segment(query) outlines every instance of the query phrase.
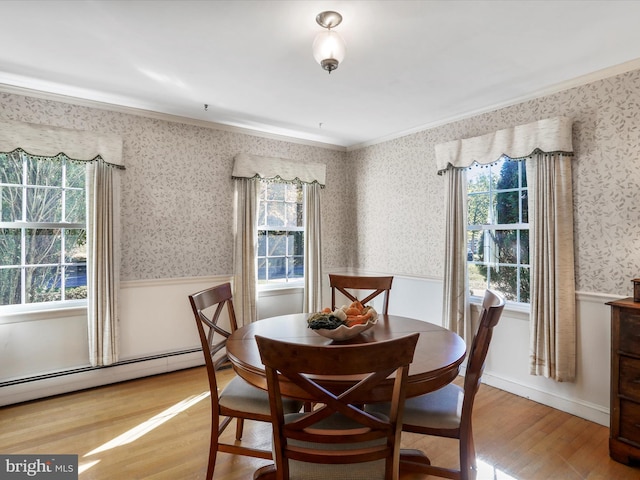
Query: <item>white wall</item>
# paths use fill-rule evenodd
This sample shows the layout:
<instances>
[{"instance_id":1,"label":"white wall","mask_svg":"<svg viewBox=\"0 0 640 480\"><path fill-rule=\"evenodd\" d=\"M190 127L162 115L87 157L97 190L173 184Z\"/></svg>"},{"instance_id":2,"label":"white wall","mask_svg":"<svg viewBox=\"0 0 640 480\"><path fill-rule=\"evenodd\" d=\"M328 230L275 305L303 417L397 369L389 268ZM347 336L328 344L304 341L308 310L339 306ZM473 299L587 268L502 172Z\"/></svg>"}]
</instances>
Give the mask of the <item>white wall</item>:
<instances>
[{"instance_id":1,"label":"white wall","mask_svg":"<svg viewBox=\"0 0 640 480\"><path fill-rule=\"evenodd\" d=\"M229 276L122 282L121 286L120 305L120 365L99 369L91 369L88 357L86 315L82 314L69 317L50 318L6 323L6 318L0 325L0 356L2 360L0 382L15 382L0 388L0 405L4 405L144 376L156 374L203 364L202 352L193 350L201 347L187 295L229 280ZM62 375L55 375L59 372L67 372Z\"/></svg>"}]
</instances>

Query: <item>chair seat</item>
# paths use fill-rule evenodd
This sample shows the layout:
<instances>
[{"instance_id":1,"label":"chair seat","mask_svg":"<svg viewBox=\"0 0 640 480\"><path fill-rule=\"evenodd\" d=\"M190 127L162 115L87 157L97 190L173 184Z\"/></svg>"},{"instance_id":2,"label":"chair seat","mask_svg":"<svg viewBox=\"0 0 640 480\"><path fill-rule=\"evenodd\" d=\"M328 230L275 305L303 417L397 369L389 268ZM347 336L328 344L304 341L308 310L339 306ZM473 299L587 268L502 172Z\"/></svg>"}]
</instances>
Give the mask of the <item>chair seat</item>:
<instances>
[{"instance_id":1,"label":"chair seat","mask_svg":"<svg viewBox=\"0 0 640 480\"><path fill-rule=\"evenodd\" d=\"M240 377L235 376L225 387L219 396L219 405L223 408L256 414L271 416L271 414L268 395L266 391L260 389L249 384ZM289 399L283 399L283 407L285 412L289 413L298 412L302 407L302 402Z\"/></svg>"},{"instance_id":2,"label":"chair seat","mask_svg":"<svg viewBox=\"0 0 640 480\"><path fill-rule=\"evenodd\" d=\"M385 460L378 460L370 462L351 464L325 464L309 463L291 460L289 461L290 471L289 480L324 480L328 479L345 480L384 480ZM346 450L351 447L357 448L384 443L384 440L379 440L354 444L334 443L324 443L320 444L309 442L303 442L289 439L289 445L309 447L318 450ZM319 428L334 430L339 430L360 427L358 423L339 414L334 414L314 425ZM305 413L292 413L284 416L286 424L305 415ZM378 413L373 414L379 418L389 420L386 415Z\"/></svg>"},{"instance_id":3,"label":"chair seat","mask_svg":"<svg viewBox=\"0 0 640 480\"><path fill-rule=\"evenodd\" d=\"M441 429L455 429L460 426L464 391L461 387L455 384L448 384L448 385L436 391L423 395L406 399L403 420L403 424L426 428ZM385 403L379 404L367 404L365 410L371 413L377 412L384 413L388 411L389 405Z\"/></svg>"}]
</instances>

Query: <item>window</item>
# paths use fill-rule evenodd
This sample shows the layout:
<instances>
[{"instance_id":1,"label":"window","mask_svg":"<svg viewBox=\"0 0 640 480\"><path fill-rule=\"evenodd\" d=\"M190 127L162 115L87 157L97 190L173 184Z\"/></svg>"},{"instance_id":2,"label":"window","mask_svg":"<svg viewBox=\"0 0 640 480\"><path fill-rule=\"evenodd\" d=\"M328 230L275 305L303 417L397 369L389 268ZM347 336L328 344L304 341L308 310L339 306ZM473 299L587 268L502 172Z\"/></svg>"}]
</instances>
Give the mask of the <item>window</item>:
<instances>
[{"instance_id":1,"label":"window","mask_svg":"<svg viewBox=\"0 0 640 480\"><path fill-rule=\"evenodd\" d=\"M263 182L260 187L258 215L258 247L257 251L258 261L257 271L259 284L268 284L301 281L304 277L304 244L303 191L302 186L298 184Z\"/></svg>"},{"instance_id":2,"label":"window","mask_svg":"<svg viewBox=\"0 0 640 480\"><path fill-rule=\"evenodd\" d=\"M503 156L499 161L493 164L482 166L475 164L467 170L467 242L467 267L471 296L482 296L487 287L501 292L509 302L530 303L530 287L528 197L525 160L515 161Z\"/></svg>"},{"instance_id":3,"label":"window","mask_svg":"<svg viewBox=\"0 0 640 480\"><path fill-rule=\"evenodd\" d=\"M55 302L87 298L86 261L86 218L85 163L72 161L61 155L54 158L33 157L20 149L10 153L0 153L0 306Z\"/></svg>"}]
</instances>

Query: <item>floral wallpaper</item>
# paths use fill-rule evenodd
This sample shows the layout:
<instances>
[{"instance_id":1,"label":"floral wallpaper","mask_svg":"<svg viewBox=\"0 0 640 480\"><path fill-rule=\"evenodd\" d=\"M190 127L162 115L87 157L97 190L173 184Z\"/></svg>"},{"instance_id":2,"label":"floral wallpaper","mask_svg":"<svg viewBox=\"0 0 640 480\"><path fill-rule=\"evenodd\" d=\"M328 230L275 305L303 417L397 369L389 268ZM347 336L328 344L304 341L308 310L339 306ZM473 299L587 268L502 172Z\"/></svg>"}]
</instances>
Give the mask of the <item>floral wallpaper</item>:
<instances>
[{"instance_id":1,"label":"floral wallpaper","mask_svg":"<svg viewBox=\"0 0 640 480\"><path fill-rule=\"evenodd\" d=\"M631 279L640 277L640 71L633 71L547 96L349 152L143 116L0 92L0 118L118 134L123 138L126 169L122 176L122 280L133 280L230 274L232 270L232 233L233 183L230 177L234 155L240 152L325 163L327 167L327 186L322 192L323 267L326 271L348 267L367 271L438 279L442 277L444 230L443 178L436 174L434 147L437 143L485 134L492 131L563 114L574 119L574 177L576 277L578 291L622 295L631 295Z\"/></svg>"},{"instance_id":2,"label":"floral wallpaper","mask_svg":"<svg viewBox=\"0 0 640 480\"><path fill-rule=\"evenodd\" d=\"M122 113L11 94L0 93L0 118L117 134L123 138L123 156L126 168L121 177L122 192L121 205L122 253L121 280L134 280L224 275L232 273L233 182L231 176L234 155L240 153L282 157L296 160L327 164L327 186L322 192L322 221L325 232L339 231L341 225L346 224L348 212L342 192L346 190L344 151L313 146ZM342 266L348 245L339 235L327 235L323 247L324 266Z\"/></svg>"},{"instance_id":3,"label":"floral wallpaper","mask_svg":"<svg viewBox=\"0 0 640 480\"><path fill-rule=\"evenodd\" d=\"M456 139L473 137L497 130L546 118L563 115L574 119L573 136L575 156L573 164L575 253L576 257L576 289L580 291L629 296L632 292L631 279L640 277L640 71L634 71L417 133L384 143L349 152L348 157L353 176L361 187L356 194L358 238L352 266L369 271L391 272L399 274L441 278L443 270L444 219L443 178L436 175L435 144Z\"/></svg>"}]
</instances>

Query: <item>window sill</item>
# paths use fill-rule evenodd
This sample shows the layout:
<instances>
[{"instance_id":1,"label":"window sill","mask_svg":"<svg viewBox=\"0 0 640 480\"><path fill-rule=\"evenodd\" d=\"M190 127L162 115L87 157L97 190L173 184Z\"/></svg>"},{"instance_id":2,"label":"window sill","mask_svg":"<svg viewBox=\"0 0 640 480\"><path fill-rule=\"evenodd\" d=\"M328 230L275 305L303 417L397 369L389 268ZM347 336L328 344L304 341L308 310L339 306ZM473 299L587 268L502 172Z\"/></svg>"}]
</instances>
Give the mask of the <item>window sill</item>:
<instances>
[{"instance_id":1,"label":"window sill","mask_svg":"<svg viewBox=\"0 0 640 480\"><path fill-rule=\"evenodd\" d=\"M506 301L504 311L509 312L509 317L521 320L529 321L530 317L530 305ZM482 297L471 297L470 302L471 306L479 311L480 311L482 303Z\"/></svg>"},{"instance_id":2,"label":"window sill","mask_svg":"<svg viewBox=\"0 0 640 480\"><path fill-rule=\"evenodd\" d=\"M45 306L41 305L18 306L8 307L0 307L0 325L5 324L19 323L77 316L86 316L87 312L87 304L86 300L69 301L62 304Z\"/></svg>"},{"instance_id":3,"label":"window sill","mask_svg":"<svg viewBox=\"0 0 640 480\"><path fill-rule=\"evenodd\" d=\"M258 287L258 295L262 297L263 296L272 296L289 294L294 293L298 293L304 289L304 283L300 282L299 283L273 284L267 285L263 285Z\"/></svg>"}]
</instances>

